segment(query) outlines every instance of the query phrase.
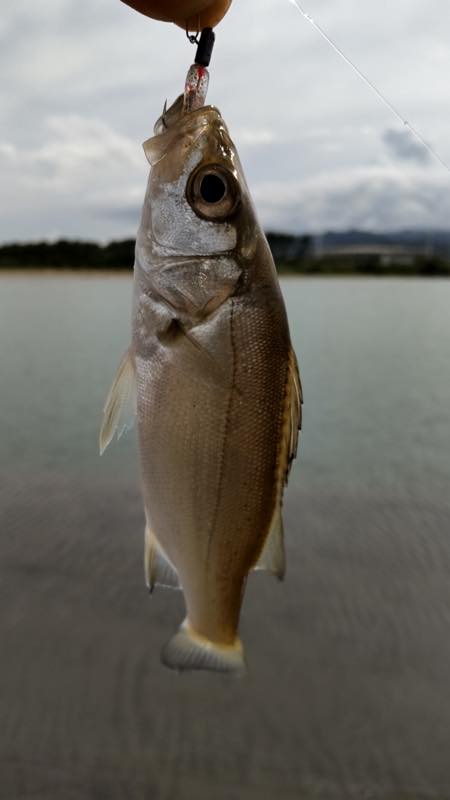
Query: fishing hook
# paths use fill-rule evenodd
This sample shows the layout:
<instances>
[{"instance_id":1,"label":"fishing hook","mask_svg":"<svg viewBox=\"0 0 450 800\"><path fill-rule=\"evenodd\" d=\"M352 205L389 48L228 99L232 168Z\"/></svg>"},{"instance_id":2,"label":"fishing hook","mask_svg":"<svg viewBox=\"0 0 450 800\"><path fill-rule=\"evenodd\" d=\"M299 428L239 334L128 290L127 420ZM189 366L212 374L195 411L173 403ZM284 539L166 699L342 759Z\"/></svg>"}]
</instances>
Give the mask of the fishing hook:
<instances>
[{"instance_id":1,"label":"fishing hook","mask_svg":"<svg viewBox=\"0 0 450 800\"><path fill-rule=\"evenodd\" d=\"M197 30L196 34L191 34L189 33L188 24L188 20L186 20L186 27L185 29L186 35L188 39L191 44L199 44L200 28L200 15L198 15L197 20Z\"/></svg>"}]
</instances>

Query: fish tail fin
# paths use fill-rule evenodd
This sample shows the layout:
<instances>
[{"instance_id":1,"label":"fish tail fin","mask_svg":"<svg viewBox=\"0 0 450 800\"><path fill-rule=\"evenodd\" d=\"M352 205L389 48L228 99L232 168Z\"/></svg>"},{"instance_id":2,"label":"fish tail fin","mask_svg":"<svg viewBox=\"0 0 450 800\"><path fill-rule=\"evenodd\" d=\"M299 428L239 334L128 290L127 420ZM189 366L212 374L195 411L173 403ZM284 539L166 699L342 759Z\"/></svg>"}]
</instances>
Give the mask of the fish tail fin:
<instances>
[{"instance_id":1,"label":"fish tail fin","mask_svg":"<svg viewBox=\"0 0 450 800\"><path fill-rule=\"evenodd\" d=\"M164 647L161 654L161 661L165 666L179 671L192 670L206 670L227 673L232 673L237 676L243 676L246 671L246 666L241 642L238 637L231 645L214 642L199 634L190 625L186 619L177 632L167 643Z\"/></svg>"}]
</instances>

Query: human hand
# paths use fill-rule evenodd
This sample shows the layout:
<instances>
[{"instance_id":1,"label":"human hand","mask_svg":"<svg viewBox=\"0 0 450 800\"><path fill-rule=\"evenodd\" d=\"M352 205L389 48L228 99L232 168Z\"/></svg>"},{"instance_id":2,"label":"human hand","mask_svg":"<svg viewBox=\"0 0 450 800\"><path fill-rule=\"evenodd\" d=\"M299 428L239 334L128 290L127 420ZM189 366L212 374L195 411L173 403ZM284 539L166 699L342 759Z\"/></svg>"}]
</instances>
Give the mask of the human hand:
<instances>
[{"instance_id":1,"label":"human hand","mask_svg":"<svg viewBox=\"0 0 450 800\"><path fill-rule=\"evenodd\" d=\"M173 22L185 29L192 31L199 31L206 27L214 27L223 17L231 4L231 0L121 0L141 13L158 20Z\"/></svg>"}]
</instances>

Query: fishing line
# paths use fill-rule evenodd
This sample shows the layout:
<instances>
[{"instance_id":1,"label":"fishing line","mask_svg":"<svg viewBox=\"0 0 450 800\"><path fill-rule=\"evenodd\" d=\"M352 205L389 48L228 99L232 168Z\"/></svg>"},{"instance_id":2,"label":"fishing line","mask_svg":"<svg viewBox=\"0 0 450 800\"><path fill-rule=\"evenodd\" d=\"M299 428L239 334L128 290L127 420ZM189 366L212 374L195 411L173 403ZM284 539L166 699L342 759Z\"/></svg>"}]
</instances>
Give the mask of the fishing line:
<instances>
[{"instance_id":1,"label":"fishing line","mask_svg":"<svg viewBox=\"0 0 450 800\"><path fill-rule=\"evenodd\" d=\"M417 129L407 121L394 105L384 96L370 80L351 60L316 22L310 14L300 6L297 0L288 0L298 11L305 20L310 23L317 32L331 47L337 54L356 74L403 125L421 144L449 173L450 167L431 146L426 141Z\"/></svg>"}]
</instances>

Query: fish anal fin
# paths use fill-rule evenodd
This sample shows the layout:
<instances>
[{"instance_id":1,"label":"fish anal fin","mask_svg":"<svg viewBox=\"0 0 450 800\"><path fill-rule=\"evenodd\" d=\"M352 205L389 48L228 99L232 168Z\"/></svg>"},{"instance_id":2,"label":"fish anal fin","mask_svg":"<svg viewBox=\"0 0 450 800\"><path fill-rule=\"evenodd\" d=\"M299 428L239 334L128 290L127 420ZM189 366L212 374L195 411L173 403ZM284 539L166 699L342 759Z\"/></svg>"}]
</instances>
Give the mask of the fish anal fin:
<instances>
[{"instance_id":1,"label":"fish anal fin","mask_svg":"<svg viewBox=\"0 0 450 800\"><path fill-rule=\"evenodd\" d=\"M158 585L169 588L176 589L181 588L177 572L163 551L155 536L147 524L145 532L144 566L146 583L150 592L153 592L155 586Z\"/></svg>"},{"instance_id":2,"label":"fish anal fin","mask_svg":"<svg viewBox=\"0 0 450 800\"><path fill-rule=\"evenodd\" d=\"M237 637L232 644L227 645L211 641L194 630L186 619L177 632L167 643L164 647L161 654L161 661L165 666L179 671L198 670L205 670L226 673L231 673L237 676L244 676L246 668L241 641Z\"/></svg>"},{"instance_id":3,"label":"fish anal fin","mask_svg":"<svg viewBox=\"0 0 450 800\"><path fill-rule=\"evenodd\" d=\"M284 534L281 507L278 503L274 513L270 529L264 544L263 549L257 562L253 568L256 571L265 570L271 573L281 581L285 577L286 563L284 543Z\"/></svg>"},{"instance_id":4,"label":"fish anal fin","mask_svg":"<svg viewBox=\"0 0 450 800\"><path fill-rule=\"evenodd\" d=\"M136 413L136 384L134 359L130 348L123 356L108 394L103 411L103 417L99 439L100 455L104 452L117 432L117 439L127 430L132 427Z\"/></svg>"}]
</instances>

